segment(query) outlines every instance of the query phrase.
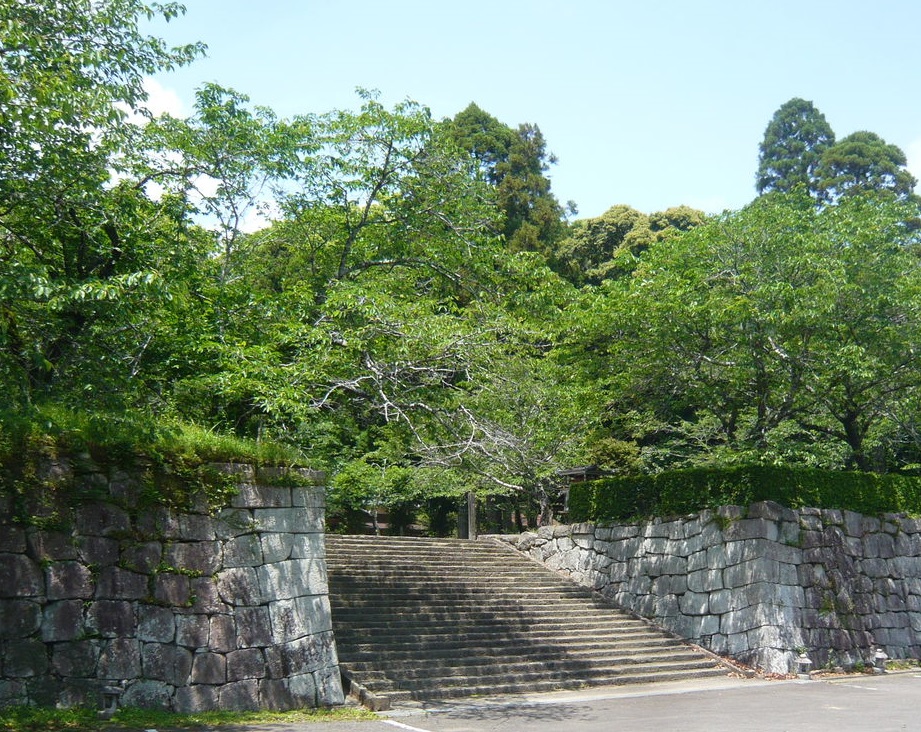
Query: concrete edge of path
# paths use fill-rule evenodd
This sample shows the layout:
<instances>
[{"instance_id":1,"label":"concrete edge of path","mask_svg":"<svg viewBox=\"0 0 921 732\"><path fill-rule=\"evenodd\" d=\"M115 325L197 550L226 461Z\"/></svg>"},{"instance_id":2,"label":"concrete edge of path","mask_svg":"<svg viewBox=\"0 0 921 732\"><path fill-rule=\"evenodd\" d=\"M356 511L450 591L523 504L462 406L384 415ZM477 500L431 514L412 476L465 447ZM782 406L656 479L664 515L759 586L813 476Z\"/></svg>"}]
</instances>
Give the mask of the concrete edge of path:
<instances>
[{"instance_id":1,"label":"concrete edge of path","mask_svg":"<svg viewBox=\"0 0 921 732\"><path fill-rule=\"evenodd\" d=\"M657 682L651 683L593 687L574 691L545 692L526 694L487 696L426 702L414 707L397 708L377 714L383 719L396 719L421 715L445 713L466 709L512 708L585 703L611 699L670 695L769 686L832 683L850 683L882 678L878 676L859 674L823 677L806 680L794 678L782 679L773 679L732 676ZM909 674L919 675L919 668L888 672L886 676Z\"/></svg>"},{"instance_id":2,"label":"concrete edge of path","mask_svg":"<svg viewBox=\"0 0 921 732\"><path fill-rule=\"evenodd\" d=\"M425 702L416 707L406 707L378 713L381 718L397 718L451 712L459 709L539 706L590 702L609 699L678 694L732 689L741 687L750 688L757 686L796 683L806 684L818 682L793 679L785 680L774 680L759 678L747 678L727 676L636 684L594 687L578 690L524 694L488 696Z\"/></svg>"}]
</instances>

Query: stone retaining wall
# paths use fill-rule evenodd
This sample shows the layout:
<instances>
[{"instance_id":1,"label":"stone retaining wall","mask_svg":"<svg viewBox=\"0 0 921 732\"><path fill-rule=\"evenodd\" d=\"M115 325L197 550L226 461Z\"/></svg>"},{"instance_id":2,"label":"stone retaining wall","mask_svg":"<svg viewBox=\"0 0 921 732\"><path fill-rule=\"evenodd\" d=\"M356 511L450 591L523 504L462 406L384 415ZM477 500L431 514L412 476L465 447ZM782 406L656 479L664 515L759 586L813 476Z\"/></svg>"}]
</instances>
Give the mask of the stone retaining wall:
<instances>
[{"instance_id":1,"label":"stone retaining wall","mask_svg":"<svg viewBox=\"0 0 921 732\"><path fill-rule=\"evenodd\" d=\"M275 709L341 704L343 699L328 602L324 542L324 492L321 475L299 470L295 482L286 471L257 471L245 466L217 466L232 474L238 490L222 511L209 511L206 504L181 512L161 507L138 509L138 498L150 484L140 474L75 471L69 464L59 462L49 468L55 482L75 480L101 498L73 507L28 499L54 530L15 523L11 491L0 491L0 705L98 705L103 687L120 687L122 705L163 708L177 711Z\"/></svg>"},{"instance_id":2,"label":"stone retaining wall","mask_svg":"<svg viewBox=\"0 0 921 732\"><path fill-rule=\"evenodd\" d=\"M614 602L703 647L772 673L793 673L798 652L805 649L814 666L871 664L876 648L882 648L892 658L921 660L921 521L890 514L879 519L845 511L809 509L791 510L766 501L744 509L731 506L687 517L636 524L555 526L520 535L498 537L536 560L603 594Z\"/></svg>"}]
</instances>

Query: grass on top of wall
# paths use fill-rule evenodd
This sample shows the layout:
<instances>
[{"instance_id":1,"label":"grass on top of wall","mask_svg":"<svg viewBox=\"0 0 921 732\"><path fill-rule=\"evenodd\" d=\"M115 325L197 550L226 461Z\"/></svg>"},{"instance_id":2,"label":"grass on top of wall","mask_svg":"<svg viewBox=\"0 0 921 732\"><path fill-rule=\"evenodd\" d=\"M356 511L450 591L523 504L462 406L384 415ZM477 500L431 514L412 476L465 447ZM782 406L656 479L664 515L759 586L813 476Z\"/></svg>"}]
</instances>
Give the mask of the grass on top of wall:
<instances>
[{"instance_id":1,"label":"grass on top of wall","mask_svg":"<svg viewBox=\"0 0 921 732\"><path fill-rule=\"evenodd\" d=\"M46 528L67 528L66 508L93 499L110 500L105 484L84 477L96 473L112 476L118 469L133 472L142 479L138 510L147 505L163 505L187 509L203 494L210 506L221 506L238 489L235 477L214 463L243 463L255 466L305 466L300 451L275 442L243 440L235 436L214 432L192 424L162 421L144 414L82 412L45 404L26 415L0 411L0 492L12 497L12 510L16 521ZM290 479L298 483L303 479L292 472Z\"/></svg>"},{"instance_id":2,"label":"grass on top of wall","mask_svg":"<svg viewBox=\"0 0 921 732\"><path fill-rule=\"evenodd\" d=\"M166 420L153 415L134 412L112 413L79 411L52 404L36 406L27 414L0 410L0 466L6 466L38 451L46 456L87 454L100 461L117 463L121 460L128 464L139 455L156 459L207 462L239 462L257 465L294 465L302 463L303 455L294 447L271 441L254 441L204 428L195 424Z\"/></svg>"}]
</instances>

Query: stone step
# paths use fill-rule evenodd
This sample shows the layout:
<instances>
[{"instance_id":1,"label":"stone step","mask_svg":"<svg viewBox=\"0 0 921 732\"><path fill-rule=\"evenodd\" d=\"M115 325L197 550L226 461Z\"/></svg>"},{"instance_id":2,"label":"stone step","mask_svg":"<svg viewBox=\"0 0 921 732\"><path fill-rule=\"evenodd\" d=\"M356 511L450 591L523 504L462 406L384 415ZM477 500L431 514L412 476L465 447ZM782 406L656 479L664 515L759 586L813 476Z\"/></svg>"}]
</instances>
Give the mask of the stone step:
<instances>
[{"instance_id":1,"label":"stone step","mask_svg":"<svg viewBox=\"0 0 921 732\"><path fill-rule=\"evenodd\" d=\"M395 703L408 696L418 700L582 687L593 685L727 673L715 658L677 640L497 542L403 538L327 536L330 599L342 673L372 694L387 696Z\"/></svg>"},{"instance_id":2,"label":"stone step","mask_svg":"<svg viewBox=\"0 0 921 732\"><path fill-rule=\"evenodd\" d=\"M520 618L528 623L550 622L571 618L575 613L597 612L603 616L597 619L599 626L608 620L623 619L615 615L605 616L600 610L581 605L564 604L560 606L552 605L547 606L489 607L462 606L447 604L434 606L410 604L394 603L371 606L344 606L337 603L335 607L341 619L356 618L363 621L382 616L391 616L395 613L413 614L415 623L444 621L476 623L480 620Z\"/></svg>"},{"instance_id":3,"label":"stone step","mask_svg":"<svg viewBox=\"0 0 921 732\"><path fill-rule=\"evenodd\" d=\"M449 661L460 665L483 662L508 662L514 659L524 660L550 661L566 658L588 659L623 658L642 656L658 657L665 655L675 658L690 657L699 658L701 654L665 643L646 640L637 642L608 644L588 641L580 644L568 641L559 642L536 649L527 646L507 644L497 641L491 646L484 644L467 645L449 642L407 643L399 649L374 644L346 642L342 644L340 654L350 662L361 663L370 661L386 664L408 661L420 665L420 659L433 666Z\"/></svg>"},{"instance_id":4,"label":"stone step","mask_svg":"<svg viewBox=\"0 0 921 732\"><path fill-rule=\"evenodd\" d=\"M352 660L345 667L349 672L361 674L361 678L371 683L376 675L383 678L397 675L401 678L434 678L444 676L471 675L481 675L485 670L492 674L513 675L517 676L529 672L562 672L583 671L589 667L595 672L616 670L642 666L670 667L683 666L701 668L714 666L715 662L709 659L703 659L698 655L677 653L672 649L661 649L657 652L638 648L632 654L622 649L617 652L607 649L600 649L593 654L542 654L536 658L528 658L524 655L488 656L456 658L443 657L439 666L430 655L431 662L421 669L416 658L405 657L398 660L387 655L387 671L379 671L378 660ZM479 674L472 673L479 668Z\"/></svg>"},{"instance_id":5,"label":"stone step","mask_svg":"<svg viewBox=\"0 0 921 732\"><path fill-rule=\"evenodd\" d=\"M649 635L595 638L587 637L576 638L548 635L527 638L533 645L521 645L522 636L495 634L473 637L444 634L427 636L423 635L410 635L381 639L382 634L343 633L337 643L340 648L350 654L373 655L389 658L398 658L404 655L417 659L422 652L430 659L462 651L465 656L498 656L506 653L519 656L573 653L607 652L612 649L629 652L665 648L672 649L681 647L681 641Z\"/></svg>"},{"instance_id":6,"label":"stone step","mask_svg":"<svg viewBox=\"0 0 921 732\"><path fill-rule=\"evenodd\" d=\"M725 669L714 666L706 667L676 665L672 667L649 667L639 666L614 672L575 673L570 675L547 673L525 674L520 677L479 675L433 678L428 681L403 680L399 684L383 681L378 684L369 684L368 688L375 692L390 695L407 691L412 699L430 700L458 698L473 696L528 693L636 683L649 683L661 681L726 675Z\"/></svg>"},{"instance_id":7,"label":"stone step","mask_svg":"<svg viewBox=\"0 0 921 732\"><path fill-rule=\"evenodd\" d=\"M396 635L361 629L351 630L343 628L337 635L337 644L343 647L348 646L351 651L386 652L392 649L394 653L409 651L415 653L420 650L453 649L468 649L472 652L493 652L499 643L511 644L522 639L522 634L503 631L459 633L442 629L426 634L406 633ZM527 637L531 644L523 649L513 645L513 652L521 653L532 647L547 648L609 648L613 646L631 648L635 646L650 647L665 647L680 646L683 642L652 632L580 631L568 632L564 635L555 630L542 630L529 633Z\"/></svg>"},{"instance_id":8,"label":"stone step","mask_svg":"<svg viewBox=\"0 0 921 732\"><path fill-rule=\"evenodd\" d=\"M424 620L402 620L397 615L389 618L381 617L363 619L359 617L352 618L352 624L360 624L362 632L366 634L416 636L429 633L446 633L453 630L455 635L482 632L504 632L518 638L536 628L559 632L566 632L574 630L602 630L612 627L607 623L601 623L595 618L580 616L570 619L547 620L539 623L530 621L526 618L499 618L477 619L473 622L468 619L447 619L443 622L435 624ZM338 622L334 605L333 610L334 626ZM349 618L343 618L344 623Z\"/></svg>"}]
</instances>

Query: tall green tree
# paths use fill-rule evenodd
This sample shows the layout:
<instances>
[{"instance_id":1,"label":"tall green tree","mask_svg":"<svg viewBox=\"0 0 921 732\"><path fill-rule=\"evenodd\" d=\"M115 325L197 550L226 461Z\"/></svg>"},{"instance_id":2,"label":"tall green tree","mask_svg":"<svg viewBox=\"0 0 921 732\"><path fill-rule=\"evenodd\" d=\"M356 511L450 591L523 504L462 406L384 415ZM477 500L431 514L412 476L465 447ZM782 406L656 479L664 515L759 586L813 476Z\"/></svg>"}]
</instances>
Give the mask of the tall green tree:
<instances>
[{"instance_id":1,"label":"tall green tree","mask_svg":"<svg viewBox=\"0 0 921 732\"><path fill-rule=\"evenodd\" d=\"M851 195L837 205L817 208L808 196L763 197L748 207L651 248L629 280L617 280L586 296L570 332L579 334L577 353L588 354L578 362L593 393L605 396L592 412L601 416L611 438L635 441L649 467L752 460L880 470L899 468L902 458L896 457L913 396L921 391L919 309L918 236L904 222L911 208L881 194Z\"/></svg>"},{"instance_id":2,"label":"tall green tree","mask_svg":"<svg viewBox=\"0 0 921 732\"><path fill-rule=\"evenodd\" d=\"M818 176L817 171L822 155L835 141L835 134L822 113L809 101L799 98L793 98L779 107L767 127L759 147L759 163L756 179L756 188L759 194L775 191L790 192L799 187L815 194L818 190Z\"/></svg>"},{"instance_id":3,"label":"tall green tree","mask_svg":"<svg viewBox=\"0 0 921 732\"><path fill-rule=\"evenodd\" d=\"M569 435L560 419L549 432L509 412L511 382L499 375L518 373L517 390L537 395L523 376L534 373L546 347L547 321L566 298L566 288L533 253L511 254L496 232L496 190L476 171L476 162L460 150L425 108L409 101L387 110L372 93L364 93L361 109L312 116L303 121L312 145L281 204L282 218L250 239L235 271L250 291L250 313L228 327L213 367L189 374L177 384L186 415L209 413L223 424L258 426L309 448L312 459L338 475L334 497L367 509L368 502L411 500L423 494L472 489L487 491L538 491L561 451L552 449L553 437ZM546 450L547 459L537 467L511 458L526 451ZM215 400L224 404L225 415L215 411ZM543 405L559 404L562 400L546 398ZM262 319L253 328L253 313Z\"/></svg>"},{"instance_id":4,"label":"tall green tree","mask_svg":"<svg viewBox=\"0 0 921 732\"><path fill-rule=\"evenodd\" d=\"M889 191L902 200L911 197L917 181L907 169L907 158L899 147L887 143L873 132L859 131L849 135L824 151L816 171L819 181L819 193L822 200L833 201L845 196L871 191Z\"/></svg>"},{"instance_id":5,"label":"tall green tree","mask_svg":"<svg viewBox=\"0 0 921 732\"><path fill-rule=\"evenodd\" d=\"M66 393L89 401L95 393L116 399L121 391L112 380L117 374L122 387L131 377L144 350L143 315L168 297L165 274L182 256L170 261L163 243L174 235L179 208L155 207L132 181L111 180L137 129L126 120L128 110L142 110L144 75L186 63L203 50L196 45L173 49L139 31L139 21L158 13L170 19L182 11L180 4L149 4L134 0L63 0L59 2L26 1L0 4L0 270L0 366L14 402L26 403L43 394Z\"/></svg>"},{"instance_id":6,"label":"tall green tree","mask_svg":"<svg viewBox=\"0 0 921 732\"><path fill-rule=\"evenodd\" d=\"M453 140L473 157L483 178L496 187L498 204L504 216L501 230L511 251L537 251L547 255L565 232L564 220L565 212L551 190L551 183L546 173L557 160L546 150L546 142L538 126L533 124L520 124L517 129L510 128L472 103L468 107L446 123ZM569 204L569 210L574 211L574 204Z\"/></svg>"}]
</instances>

